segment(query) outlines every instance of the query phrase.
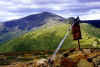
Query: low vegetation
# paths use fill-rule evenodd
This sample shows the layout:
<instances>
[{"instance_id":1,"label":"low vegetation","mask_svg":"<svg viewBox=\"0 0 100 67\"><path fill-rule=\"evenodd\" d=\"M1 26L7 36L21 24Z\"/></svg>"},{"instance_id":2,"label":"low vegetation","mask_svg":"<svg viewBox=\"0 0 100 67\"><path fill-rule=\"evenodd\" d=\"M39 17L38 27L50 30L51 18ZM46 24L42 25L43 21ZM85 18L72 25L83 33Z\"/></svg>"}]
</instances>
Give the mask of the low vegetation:
<instances>
[{"instance_id":1,"label":"low vegetation","mask_svg":"<svg viewBox=\"0 0 100 67\"><path fill-rule=\"evenodd\" d=\"M8 42L0 46L0 52L9 52L24 51L39 50L55 50L57 47L59 43L64 36L64 35L66 32L66 31L70 25L71 24L58 23L56 24L50 25L48 26L46 25L42 27L35 31L30 31L32 32L26 33L26 34L15 39L11 40ZM83 23L81 24L82 38L84 39L80 40L81 46L83 48L100 48L100 29L94 27L88 24ZM77 47L77 41L74 41L72 37L72 35L71 33L65 41L62 48L60 49L64 49L73 48Z\"/></svg>"}]
</instances>

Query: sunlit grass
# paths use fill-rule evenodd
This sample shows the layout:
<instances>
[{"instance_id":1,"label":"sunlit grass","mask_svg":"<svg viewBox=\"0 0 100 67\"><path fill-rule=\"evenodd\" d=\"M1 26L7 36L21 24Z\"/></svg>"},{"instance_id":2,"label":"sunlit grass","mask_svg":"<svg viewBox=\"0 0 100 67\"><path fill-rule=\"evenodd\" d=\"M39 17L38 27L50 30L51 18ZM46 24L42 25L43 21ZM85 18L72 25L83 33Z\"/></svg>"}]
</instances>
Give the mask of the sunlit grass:
<instances>
[{"instance_id":1,"label":"sunlit grass","mask_svg":"<svg viewBox=\"0 0 100 67\"><path fill-rule=\"evenodd\" d=\"M21 51L36 50L55 50L57 47L59 43L64 36L64 35L66 32L66 31L70 25L71 24L58 23L60 24L56 24L49 26L44 26L38 29L39 30L32 31L28 33L27 33L24 35L8 42L4 44L0 47L0 52L6 52ZM99 38L100 32L99 32L100 30L100 29L99 29L87 24L81 24L82 38L80 41L81 47L86 48L92 47L93 49L93 47L96 48L100 48L100 36ZM64 49L73 48L77 47L77 41L74 41L72 37L72 36L71 32L70 34L66 40L65 41L62 48L60 49ZM98 42L96 44L96 46L93 46L94 42ZM96 35L95 33L96 31Z\"/></svg>"}]
</instances>

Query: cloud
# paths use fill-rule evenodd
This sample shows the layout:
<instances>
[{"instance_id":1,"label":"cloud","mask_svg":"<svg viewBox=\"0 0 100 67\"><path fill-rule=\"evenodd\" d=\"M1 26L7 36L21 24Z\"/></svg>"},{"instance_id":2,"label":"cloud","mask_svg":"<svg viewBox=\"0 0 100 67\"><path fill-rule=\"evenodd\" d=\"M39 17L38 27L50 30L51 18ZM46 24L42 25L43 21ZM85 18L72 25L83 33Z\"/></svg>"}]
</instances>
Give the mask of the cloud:
<instances>
[{"instance_id":1,"label":"cloud","mask_svg":"<svg viewBox=\"0 0 100 67\"><path fill-rule=\"evenodd\" d=\"M97 20L95 19L99 20L98 19L100 20L100 16L99 18L100 14L100 9L94 9L92 10L91 10L84 15L81 16L81 19L84 20Z\"/></svg>"},{"instance_id":2,"label":"cloud","mask_svg":"<svg viewBox=\"0 0 100 67\"><path fill-rule=\"evenodd\" d=\"M19 4L17 3L27 4L31 4L35 1L33 0L12 0L12 2L16 3Z\"/></svg>"},{"instance_id":3,"label":"cloud","mask_svg":"<svg viewBox=\"0 0 100 67\"><path fill-rule=\"evenodd\" d=\"M92 2L100 2L100 0L77 0L80 2L85 3L89 2L87 3Z\"/></svg>"},{"instance_id":4,"label":"cloud","mask_svg":"<svg viewBox=\"0 0 100 67\"><path fill-rule=\"evenodd\" d=\"M8 1L6 2L1 0L0 3L0 5L4 6L8 6L13 5L13 3Z\"/></svg>"},{"instance_id":5,"label":"cloud","mask_svg":"<svg viewBox=\"0 0 100 67\"><path fill-rule=\"evenodd\" d=\"M32 14L38 13L43 11L47 11L52 12L65 17L67 18L71 16L79 16L85 19L85 17L87 17L86 19L91 19L89 18L93 19L97 19L99 18L94 16L99 16L99 13L96 13L99 12L100 6L100 1L96 0L72 0L74 1L70 0L0 0L0 19L4 19L2 20L6 21L11 18L13 19L14 18L22 17ZM93 11L95 10L97 12L94 13ZM95 14L92 14L93 13Z\"/></svg>"},{"instance_id":6,"label":"cloud","mask_svg":"<svg viewBox=\"0 0 100 67\"><path fill-rule=\"evenodd\" d=\"M0 11L0 19L3 21L16 19L22 17L14 13L5 11Z\"/></svg>"}]
</instances>

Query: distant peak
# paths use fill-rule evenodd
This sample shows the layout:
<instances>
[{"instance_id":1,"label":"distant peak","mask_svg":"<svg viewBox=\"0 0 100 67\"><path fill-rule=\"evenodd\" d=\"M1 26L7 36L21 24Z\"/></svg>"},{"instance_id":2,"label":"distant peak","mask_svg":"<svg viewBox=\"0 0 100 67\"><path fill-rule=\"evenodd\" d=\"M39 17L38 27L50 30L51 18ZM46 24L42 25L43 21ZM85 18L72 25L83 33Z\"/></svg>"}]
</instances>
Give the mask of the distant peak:
<instances>
[{"instance_id":1,"label":"distant peak","mask_svg":"<svg viewBox=\"0 0 100 67\"><path fill-rule=\"evenodd\" d=\"M47 12L43 12L40 14L52 14L54 13Z\"/></svg>"}]
</instances>

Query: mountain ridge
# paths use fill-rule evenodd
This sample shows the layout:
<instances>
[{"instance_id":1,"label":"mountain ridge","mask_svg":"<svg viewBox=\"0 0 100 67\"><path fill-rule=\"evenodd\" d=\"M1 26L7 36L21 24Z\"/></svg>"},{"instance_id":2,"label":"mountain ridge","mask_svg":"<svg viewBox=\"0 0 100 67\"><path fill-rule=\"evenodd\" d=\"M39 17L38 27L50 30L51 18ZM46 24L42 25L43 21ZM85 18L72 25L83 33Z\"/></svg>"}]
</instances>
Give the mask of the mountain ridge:
<instances>
[{"instance_id":1,"label":"mountain ridge","mask_svg":"<svg viewBox=\"0 0 100 67\"><path fill-rule=\"evenodd\" d=\"M100 20L83 20L80 22L85 23L87 23L92 25L93 26L98 27L96 28L100 28Z\"/></svg>"},{"instance_id":2,"label":"mountain ridge","mask_svg":"<svg viewBox=\"0 0 100 67\"><path fill-rule=\"evenodd\" d=\"M67 19L53 13L47 12L42 12L38 14L33 14L19 19L8 21L1 23L0 24L0 36L1 34L0 39L0 43L2 43L12 39L20 36L32 30L37 29L42 26L49 23L49 25L48 26L53 24L56 23L60 23L58 22L64 23L68 23L73 22L71 21L75 18L73 17ZM87 23L92 25L98 28L100 28L100 26L99 22L100 20L84 20L86 21L82 20L84 21L81 21L81 23ZM95 22L96 21L98 22Z\"/></svg>"},{"instance_id":3,"label":"mountain ridge","mask_svg":"<svg viewBox=\"0 0 100 67\"><path fill-rule=\"evenodd\" d=\"M14 20L3 22L4 23L0 25L2 28L0 28L0 33L1 37L0 35L0 41L3 42L4 40L4 42L11 39L15 36L17 36L17 37L25 33L31 31L29 30L36 29L38 27L40 27L45 24L49 22L50 24L49 20L50 22L51 20L56 22L60 21L64 21L66 19L62 17L52 13L47 12L43 12L38 14L33 14L20 19ZM10 36L12 38L7 38Z\"/></svg>"}]
</instances>

